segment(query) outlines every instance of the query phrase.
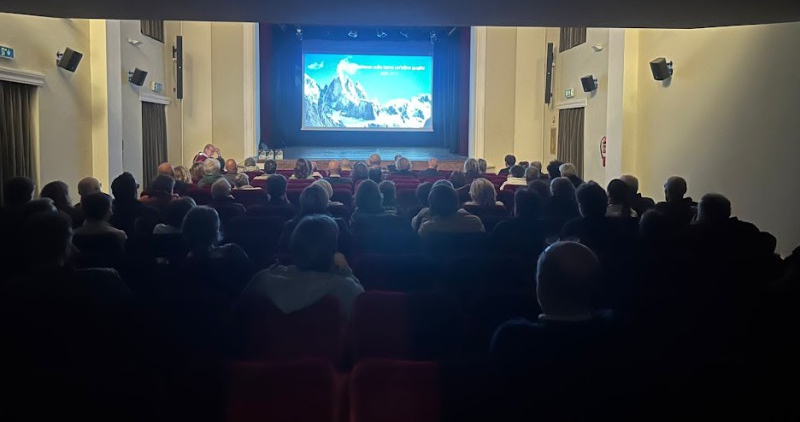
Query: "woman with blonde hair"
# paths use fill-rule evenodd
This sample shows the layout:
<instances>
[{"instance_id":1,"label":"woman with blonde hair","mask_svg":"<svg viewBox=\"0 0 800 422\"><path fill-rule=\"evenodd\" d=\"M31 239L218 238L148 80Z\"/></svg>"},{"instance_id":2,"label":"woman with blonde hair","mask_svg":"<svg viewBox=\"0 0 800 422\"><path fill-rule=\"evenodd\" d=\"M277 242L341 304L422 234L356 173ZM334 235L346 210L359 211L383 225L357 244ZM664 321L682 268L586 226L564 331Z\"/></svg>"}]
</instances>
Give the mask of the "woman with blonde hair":
<instances>
[{"instance_id":1,"label":"woman with blonde hair","mask_svg":"<svg viewBox=\"0 0 800 422\"><path fill-rule=\"evenodd\" d=\"M173 172L173 176L176 181L180 181L186 183L191 183L191 179L189 175L189 171L184 165L175 167Z\"/></svg>"},{"instance_id":2,"label":"woman with blonde hair","mask_svg":"<svg viewBox=\"0 0 800 422\"><path fill-rule=\"evenodd\" d=\"M470 213L481 217L489 215L498 216L508 216L508 211L502 203L496 200L496 191L494 186L491 182L484 178L477 178L471 183L469 192L471 200L464 205L464 209Z\"/></svg>"}]
</instances>

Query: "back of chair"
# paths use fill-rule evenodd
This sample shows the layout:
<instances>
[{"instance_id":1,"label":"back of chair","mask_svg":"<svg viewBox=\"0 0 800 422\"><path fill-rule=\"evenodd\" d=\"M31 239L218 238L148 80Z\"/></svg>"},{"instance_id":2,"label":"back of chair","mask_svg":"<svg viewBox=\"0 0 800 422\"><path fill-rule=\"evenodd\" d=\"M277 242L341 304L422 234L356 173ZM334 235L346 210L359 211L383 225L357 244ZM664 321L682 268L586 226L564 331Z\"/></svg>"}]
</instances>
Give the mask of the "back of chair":
<instances>
[{"instance_id":1,"label":"back of chair","mask_svg":"<svg viewBox=\"0 0 800 422\"><path fill-rule=\"evenodd\" d=\"M469 309L466 320L465 346L466 352L481 355L488 354L492 336L499 326L512 319L524 318L535 321L540 313L540 309L535 293L505 293L503 294L492 294L478 298Z\"/></svg>"},{"instance_id":2,"label":"back of chair","mask_svg":"<svg viewBox=\"0 0 800 422\"><path fill-rule=\"evenodd\" d=\"M235 362L230 365L226 415L226 422L255 422L268 421L275 422L320 421L332 422L335 420L336 396L336 387L335 370L329 362L309 359L286 362Z\"/></svg>"},{"instance_id":3,"label":"back of chair","mask_svg":"<svg viewBox=\"0 0 800 422\"><path fill-rule=\"evenodd\" d=\"M188 253L188 248L186 245L182 234L162 234L151 236L148 240L149 249L156 258L165 258L170 262L176 262L185 259Z\"/></svg>"},{"instance_id":4,"label":"back of chair","mask_svg":"<svg viewBox=\"0 0 800 422\"><path fill-rule=\"evenodd\" d=\"M397 228L390 230L379 230L361 231L355 234L356 238L356 249L367 253L386 254L413 254L419 252L420 248L420 239L417 233L410 228L410 224L404 223L408 224L408 228Z\"/></svg>"},{"instance_id":5,"label":"back of chair","mask_svg":"<svg viewBox=\"0 0 800 422\"><path fill-rule=\"evenodd\" d=\"M255 205L262 205L266 203L267 199L267 195L265 189L235 189L231 191L236 201L247 207Z\"/></svg>"},{"instance_id":6,"label":"back of chair","mask_svg":"<svg viewBox=\"0 0 800 422\"><path fill-rule=\"evenodd\" d=\"M514 208L514 191L507 190L503 190L498 192L497 196L497 200L503 203L506 208L510 213Z\"/></svg>"},{"instance_id":7,"label":"back of chair","mask_svg":"<svg viewBox=\"0 0 800 422\"><path fill-rule=\"evenodd\" d=\"M330 201L340 202L346 206L352 208L354 196L351 190L345 188L341 188L338 186L334 186L333 194Z\"/></svg>"},{"instance_id":8,"label":"back of chair","mask_svg":"<svg viewBox=\"0 0 800 422\"><path fill-rule=\"evenodd\" d=\"M118 236L114 234L103 234L83 235L75 234L72 239L73 245L78 249L79 253L77 261L77 265L82 268L97 267L107 268L117 266L124 256L124 245Z\"/></svg>"},{"instance_id":9,"label":"back of chair","mask_svg":"<svg viewBox=\"0 0 800 422\"><path fill-rule=\"evenodd\" d=\"M403 209L408 209L413 207L419 205L416 193L416 189L408 188L397 189L396 202L399 207Z\"/></svg>"},{"instance_id":10,"label":"back of chair","mask_svg":"<svg viewBox=\"0 0 800 422\"><path fill-rule=\"evenodd\" d=\"M415 254L390 255L364 254L356 257L353 261L353 270L366 290L407 292L433 290L437 268L435 264L427 255Z\"/></svg>"},{"instance_id":11,"label":"back of chair","mask_svg":"<svg viewBox=\"0 0 800 422\"><path fill-rule=\"evenodd\" d=\"M484 252L484 246L486 238L486 233L482 232L468 233L430 233L422 240L423 250L433 255L444 256L479 255Z\"/></svg>"},{"instance_id":12,"label":"back of chair","mask_svg":"<svg viewBox=\"0 0 800 422\"><path fill-rule=\"evenodd\" d=\"M414 362L383 360L376 360L363 361L356 365L351 374L349 393L350 398L351 422L438 422L441 417L441 394L439 365L432 362Z\"/></svg>"},{"instance_id":13,"label":"back of chair","mask_svg":"<svg viewBox=\"0 0 800 422\"><path fill-rule=\"evenodd\" d=\"M212 198L211 196L210 189L200 188L197 188L188 190L188 196L195 200L197 205L206 205L211 202Z\"/></svg>"},{"instance_id":14,"label":"back of chair","mask_svg":"<svg viewBox=\"0 0 800 422\"><path fill-rule=\"evenodd\" d=\"M264 174L264 172L259 170L260 171L253 171L245 172L245 173L248 177L248 178L252 183L252 180L256 177L260 176Z\"/></svg>"},{"instance_id":15,"label":"back of chair","mask_svg":"<svg viewBox=\"0 0 800 422\"><path fill-rule=\"evenodd\" d=\"M280 236L283 230L284 223L284 219L279 217L237 217L228 222L225 229L225 241L239 245L248 255L257 268L264 268L270 264L273 256L278 252L279 242Z\"/></svg>"},{"instance_id":16,"label":"back of chair","mask_svg":"<svg viewBox=\"0 0 800 422\"><path fill-rule=\"evenodd\" d=\"M509 216L489 215L484 215L479 217L482 222L487 233L491 233L499 222L509 221L513 218Z\"/></svg>"},{"instance_id":17,"label":"back of chair","mask_svg":"<svg viewBox=\"0 0 800 422\"><path fill-rule=\"evenodd\" d=\"M286 193L287 200L294 206L299 208L299 199L302 192L304 188L298 188L290 186Z\"/></svg>"}]
</instances>

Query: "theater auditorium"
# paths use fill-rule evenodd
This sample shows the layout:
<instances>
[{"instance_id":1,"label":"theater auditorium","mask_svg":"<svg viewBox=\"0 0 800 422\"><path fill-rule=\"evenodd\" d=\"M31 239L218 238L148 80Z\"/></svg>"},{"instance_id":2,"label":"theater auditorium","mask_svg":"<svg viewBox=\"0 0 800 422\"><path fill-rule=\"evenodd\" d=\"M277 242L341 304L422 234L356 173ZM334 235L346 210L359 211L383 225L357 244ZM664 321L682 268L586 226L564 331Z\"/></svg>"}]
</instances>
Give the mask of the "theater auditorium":
<instances>
[{"instance_id":1,"label":"theater auditorium","mask_svg":"<svg viewBox=\"0 0 800 422\"><path fill-rule=\"evenodd\" d=\"M11 421L207 421L348 422L800 420L797 380L800 375L800 178L795 173L800 149L800 3L680 0L659 4L633 0L496 1L410 0L403 2L239 0L140 2L73 0L54 2L3 0L0 7L0 375L0 419Z\"/></svg>"}]
</instances>

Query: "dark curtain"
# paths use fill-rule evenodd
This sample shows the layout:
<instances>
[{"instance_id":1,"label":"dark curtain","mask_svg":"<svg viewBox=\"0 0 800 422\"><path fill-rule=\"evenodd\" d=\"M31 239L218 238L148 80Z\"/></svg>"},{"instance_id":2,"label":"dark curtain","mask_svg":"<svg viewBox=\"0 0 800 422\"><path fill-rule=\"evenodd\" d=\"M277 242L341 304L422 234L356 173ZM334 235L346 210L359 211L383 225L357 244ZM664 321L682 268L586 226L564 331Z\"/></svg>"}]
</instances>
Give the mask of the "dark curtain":
<instances>
[{"instance_id":1,"label":"dark curtain","mask_svg":"<svg viewBox=\"0 0 800 422\"><path fill-rule=\"evenodd\" d=\"M144 35L163 43L164 41L164 21L160 20L141 20L140 23L141 33Z\"/></svg>"},{"instance_id":2,"label":"dark curtain","mask_svg":"<svg viewBox=\"0 0 800 422\"><path fill-rule=\"evenodd\" d=\"M33 178L34 166L34 161L32 145L32 103L35 87L22 84L0 81L0 201L3 196L3 187L10 178L17 176L24 176Z\"/></svg>"},{"instance_id":3,"label":"dark curtain","mask_svg":"<svg viewBox=\"0 0 800 422\"><path fill-rule=\"evenodd\" d=\"M434 44L433 104L433 124L435 140L435 146L447 148L451 153L466 155L466 151L461 152L462 124L463 119L468 119L467 115L462 116L462 102L468 103L469 90L468 85L469 73L466 74L467 83L465 92L464 87L463 38L462 33L467 31L466 44L469 45L469 27L457 28L457 29L446 37L442 38ZM467 55L467 70L469 67Z\"/></svg>"},{"instance_id":4,"label":"dark curtain","mask_svg":"<svg viewBox=\"0 0 800 422\"><path fill-rule=\"evenodd\" d=\"M262 83L262 87L269 85L269 104L262 104L262 113L267 112L271 113L268 144L270 148L283 148L298 136L302 122L302 44L291 31L284 31L280 27L272 25L262 30L271 32L271 43L269 47L269 57L264 57L264 48L268 46L262 46L262 77L267 70L270 78L268 83ZM263 63L264 59L269 59L269 63Z\"/></svg>"},{"instance_id":5,"label":"dark curtain","mask_svg":"<svg viewBox=\"0 0 800 422\"><path fill-rule=\"evenodd\" d=\"M565 51L586 42L587 32L587 28L583 27L561 27L560 32L559 52Z\"/></svg>"},{"instance_id":6,"label":"dark curtain","mask_svg":"<svg viewBox=\"0 0 800 422\"><path fill-rule=\"evenodd\" d=\"M143 166L144 187L148 187L156 175L158 165L167 161L167 132L165 110L165 106L161 104L142 102Z\"/></svg>"},{"instance_id":7,"label":"dark curtain","mask_svg":"<svg viewBox=\"0 0 800 422\"><path fill-rule=\"evenodd\" d=\"M573 108L559 110L558 140L557 149L557 159L565 163L572 163L576 166L579 177L583 177L584 143L584 108Z\"/></svg>"}]
</instances>

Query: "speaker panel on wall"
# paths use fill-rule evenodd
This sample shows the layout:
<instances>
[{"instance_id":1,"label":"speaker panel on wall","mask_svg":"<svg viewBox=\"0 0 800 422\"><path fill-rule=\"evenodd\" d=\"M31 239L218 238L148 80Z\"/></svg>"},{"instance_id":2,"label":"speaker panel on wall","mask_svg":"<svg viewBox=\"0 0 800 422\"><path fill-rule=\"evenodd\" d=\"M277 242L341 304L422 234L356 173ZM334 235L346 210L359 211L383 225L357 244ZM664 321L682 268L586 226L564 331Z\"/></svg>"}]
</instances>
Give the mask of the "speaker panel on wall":
<instances>
[{"instance_id":1,"label":"speaker panel on wall","mask_svg":"<svg viewBox=\"0 0 800 422\"><path fill-rule=\"evenodd\" d=\"M75 72L81 61L83 54L79 52L73 50L67 47L64 52L60 56L57 61L57 66L66 70L70 72Z\"/></svg>"},{"instance_id":2,"label":"speaker panel on wall","mask_svg":"<svg viewBox=\"0 0 800 422\"><path fill-rule=\"evenodd\" d=\"M177 99L184 99L183 80L183 47L182 36L177 36L176 41L176 45L174 51L174 58L176 62L176 93Z\"/></svg>"},{"instance_id":3,"label":"speaker panel on wall","mask_svg":"<svg viewBox=\"0 0 800 422\"><path fill-rule=\"evenodd\" d=\"M594 75L588 75L581 78L582 87L584 92L591 92L595 91L598 87L597 80L592 76Z\"/></svg>"},{"instance_id":4,"label":"speaker panel on wall","mask_svg":"<svg viewBox=\"0 0 800 422\"><path fill-rule=\"evenodd\" d=\"M137 86L142 86L144 83L149 72L136 68L135 70L129 73L129 82Z\"/></svg>"},{"instance_id":5,"label":"speaker panel on wall","mask_svg":"<svg viewBox=\"0 0 800 422\"><path fill-rule=\"evenodd\" d=\"M552 74L554 58L554 43L548 43L546 52L547 56L546 65L546 73L545 100L545 104L550 104L553 95L552 90Z\"/></svg>"},{"instance_id":6,"label":"speaker panel on wall","mask_svg":"<svg viewBox=\"0 0 800 422\"><path fill-rule=\"evenodd\" d=\"M671 78L673 74L673 63L670 61L669 63L664 57L660 57L651 61L650 64L651 69L654 79L658 81L662 81Z\"/></svg>"}]
</instances>

